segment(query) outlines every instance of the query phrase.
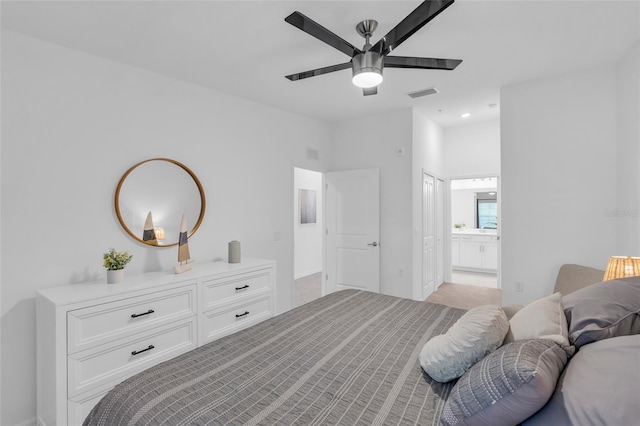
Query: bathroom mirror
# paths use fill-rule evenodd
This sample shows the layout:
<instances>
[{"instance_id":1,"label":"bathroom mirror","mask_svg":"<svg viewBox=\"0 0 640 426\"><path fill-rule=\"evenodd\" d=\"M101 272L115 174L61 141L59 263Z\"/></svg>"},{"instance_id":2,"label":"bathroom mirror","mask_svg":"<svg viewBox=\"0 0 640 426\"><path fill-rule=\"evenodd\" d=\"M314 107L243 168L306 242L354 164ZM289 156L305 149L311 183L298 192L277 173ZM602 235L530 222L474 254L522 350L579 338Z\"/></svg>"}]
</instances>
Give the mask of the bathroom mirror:
<instances>
[{"instance_id":1,"label":"bathroom mirror","mask_svg":"<svg viewBox=\"0 0 640 426\"><path fill-rule=\"evenodd\" d=\"M167 247L177 245L183 212L186 216L188 237L192 236L199 227L203 219L205 211L205 196L201 183L193 172L186 166L174 160L163 158L153 158L135 164L123 175L118 184L115 195L115 211L118 219L125 231L137 241L152 246ZM151 219L156 239L149 240L145 239L145 224L149 224Z\"/></svg>"}]
</instances>

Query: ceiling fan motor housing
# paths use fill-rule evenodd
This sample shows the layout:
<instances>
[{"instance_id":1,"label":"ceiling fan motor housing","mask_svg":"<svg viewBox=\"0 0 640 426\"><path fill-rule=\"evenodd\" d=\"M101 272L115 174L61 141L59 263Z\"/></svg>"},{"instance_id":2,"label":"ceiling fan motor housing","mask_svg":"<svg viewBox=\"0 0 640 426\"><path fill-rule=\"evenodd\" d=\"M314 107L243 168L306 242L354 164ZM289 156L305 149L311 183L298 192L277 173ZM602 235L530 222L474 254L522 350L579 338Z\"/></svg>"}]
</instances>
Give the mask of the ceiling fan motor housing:
<instances>
[{"instance_id":1,"label":"ceiling fan motor housing","mask_svg":"<svg viewBox=\"0 0 640 426\"><path fill-rule=\"evenodd\" d=\"M354 84L358 85L359 87L368 88L377 86L382 81L382 77L384 62L384 57L375 51L368 50L368 51L363 52L356 55L352 58L353 78ZM371 80L366 79L365 75L374 74L380 77ZM363 80L367 80L362 83L358 82Z\"/></svg>"}]
</instances>

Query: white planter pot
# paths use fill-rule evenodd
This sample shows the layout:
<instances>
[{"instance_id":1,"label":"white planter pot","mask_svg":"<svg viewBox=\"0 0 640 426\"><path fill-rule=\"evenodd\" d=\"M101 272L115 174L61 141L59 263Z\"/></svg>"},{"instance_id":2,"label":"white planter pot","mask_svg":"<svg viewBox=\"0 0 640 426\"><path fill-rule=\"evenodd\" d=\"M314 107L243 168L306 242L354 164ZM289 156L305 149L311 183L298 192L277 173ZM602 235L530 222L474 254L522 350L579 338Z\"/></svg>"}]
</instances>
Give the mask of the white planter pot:
<instances>
[{"instance_id":1,"label":"white planter pot","mask_svg":"<svg viewBox=\"0 0 640 426\"><path fill-rule=\"evenodd\" d=\"M107 270L107 283L110 284L115 284L120 283L125 280L124 279L124 269L121 269L117 270Z\"/></svg>"}]
</instances>

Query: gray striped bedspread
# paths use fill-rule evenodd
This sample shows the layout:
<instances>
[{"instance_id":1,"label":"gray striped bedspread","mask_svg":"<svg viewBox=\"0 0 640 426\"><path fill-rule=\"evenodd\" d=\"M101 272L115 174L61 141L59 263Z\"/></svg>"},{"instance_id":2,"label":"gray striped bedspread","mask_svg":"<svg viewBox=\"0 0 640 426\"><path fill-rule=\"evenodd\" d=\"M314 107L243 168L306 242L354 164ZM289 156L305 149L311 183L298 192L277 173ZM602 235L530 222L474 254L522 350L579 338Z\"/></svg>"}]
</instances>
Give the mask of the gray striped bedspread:
<instances>
[{"instance_id":1,"label":"gray striped bedspread","mask_svg":"<svg viewBox=\"0 0 640 426\"><path fill-rule=\"evenodd\" d=\"M97 404L85 421L84 425L326 425L390 425L403 424L436 425L454 382L443 384L434 381L422 371L418 361L419 352L426 341L433 336L444 333L465 311L440 305L355 290L347 290L334 293L234 334L227 336L137 374L118 385Z\"/></svg>"}]
</instances>

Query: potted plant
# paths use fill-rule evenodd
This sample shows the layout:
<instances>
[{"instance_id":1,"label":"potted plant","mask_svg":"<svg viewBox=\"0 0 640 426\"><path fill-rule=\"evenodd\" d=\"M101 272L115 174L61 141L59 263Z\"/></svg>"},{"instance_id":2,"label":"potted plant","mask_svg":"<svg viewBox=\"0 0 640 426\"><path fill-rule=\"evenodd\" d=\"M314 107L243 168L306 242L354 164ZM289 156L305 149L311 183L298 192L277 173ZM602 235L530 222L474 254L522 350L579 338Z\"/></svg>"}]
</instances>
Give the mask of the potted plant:
<instances>
[{"instance_id":1,"label":"potted plant","mask_svg":"<svg viewBox=\"0 0 640 426\"><path fill-rule=\"evenodd\" d=\"M454 226L456 229L460 229L464 228L465 224L460 222L459 223L455 223Z\"/></svg>"},{"instance_id":2,"label":"potted plant","mask_svg":"<svg viewBox=\"0 0 640 426\"><path fill-rule=\"evenodd\" d=\"M133 256L129 254L128 250L120 252L116 252L114 248L110 248L108 252L103 254L103 265L107 270L107 283L112 284L119 283L124 280L124 268L131 260Z\"/></svg>"}]
</instances>

